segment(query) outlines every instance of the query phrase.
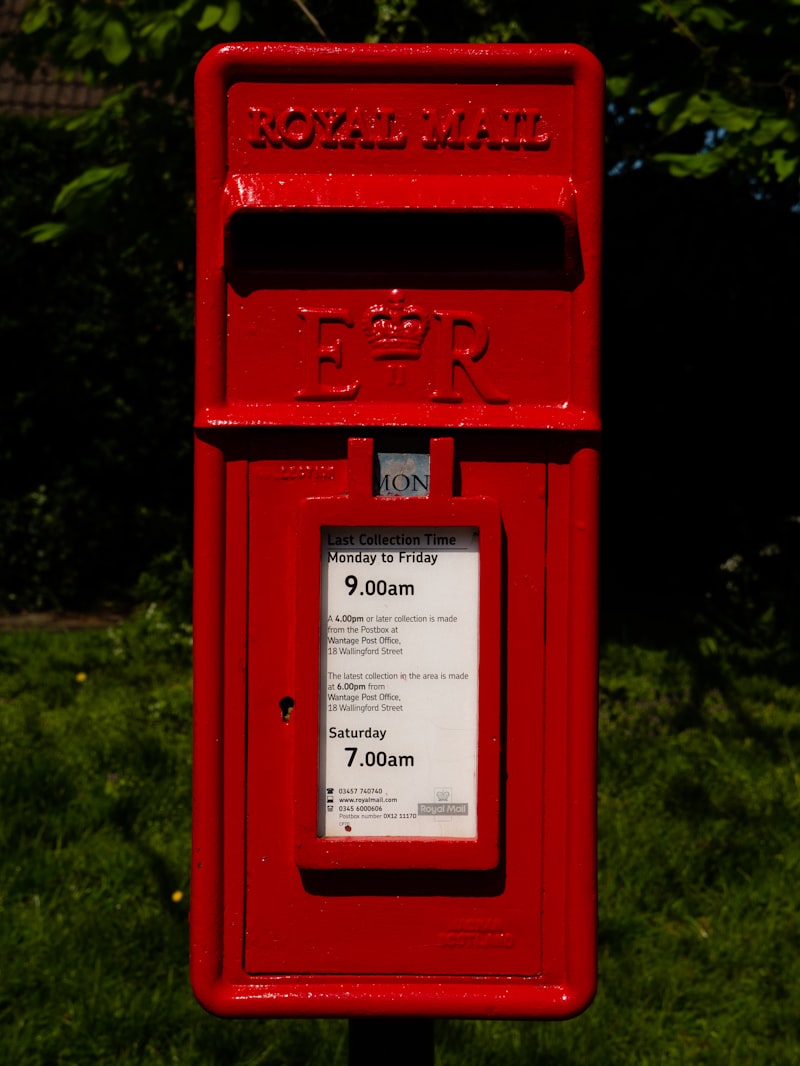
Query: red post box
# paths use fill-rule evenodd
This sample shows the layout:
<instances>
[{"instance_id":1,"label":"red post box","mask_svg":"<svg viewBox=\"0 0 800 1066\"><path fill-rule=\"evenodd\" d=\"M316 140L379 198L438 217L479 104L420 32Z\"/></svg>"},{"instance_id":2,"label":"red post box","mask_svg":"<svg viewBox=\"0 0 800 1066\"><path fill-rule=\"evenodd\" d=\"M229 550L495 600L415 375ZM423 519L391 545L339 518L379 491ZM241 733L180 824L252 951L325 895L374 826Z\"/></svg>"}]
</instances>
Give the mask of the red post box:
<instances>
[{"instance_id":1,"label":"red post box","mask_svg":"<svg viewBox=\"0 0 800 1066\"><path fill-rule=\"evenodd\" d=\"M598 369L602 74L592 55L573 46L379 46L233 44L205 57L197 75L198 223L194 840L191 913L192 973L196 995L213 1012L235 1015L395 1015L529 1018L569 1016L588 1004L595 986L596 561L599 409Z\"/></svg>"}]
</instances>

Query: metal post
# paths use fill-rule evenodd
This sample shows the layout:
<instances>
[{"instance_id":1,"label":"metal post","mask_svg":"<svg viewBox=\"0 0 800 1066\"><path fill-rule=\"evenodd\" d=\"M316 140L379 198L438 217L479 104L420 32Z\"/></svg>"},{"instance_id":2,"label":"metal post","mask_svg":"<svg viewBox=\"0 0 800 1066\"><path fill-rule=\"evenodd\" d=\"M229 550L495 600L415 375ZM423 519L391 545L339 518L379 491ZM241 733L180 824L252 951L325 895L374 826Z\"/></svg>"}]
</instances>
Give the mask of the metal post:
<instances>
[{"instance_id":1,"label":"metal post","mask_svg":"<svg viewBox=\"0 0 800 1066\"><path fill-rule=\"evenodd\" d=\"M349 1019L349 1066L385 1066L396 1063L404 1063L410 1066L434 1066L434 1023L432 1019L400 1018L382 1018L361 1017Z\"/></svg>"}]
</instances>

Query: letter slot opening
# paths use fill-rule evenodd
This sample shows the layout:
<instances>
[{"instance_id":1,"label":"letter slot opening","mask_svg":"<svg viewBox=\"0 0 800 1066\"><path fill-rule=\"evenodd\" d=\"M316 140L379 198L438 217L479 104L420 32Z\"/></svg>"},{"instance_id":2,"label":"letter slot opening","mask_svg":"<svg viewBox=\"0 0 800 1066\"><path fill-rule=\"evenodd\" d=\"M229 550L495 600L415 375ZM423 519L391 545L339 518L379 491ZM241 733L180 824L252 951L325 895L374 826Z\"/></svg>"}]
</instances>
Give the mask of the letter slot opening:
<instances>
[{"instance_id":1,"label":"letter slot opening","mask_svg":"<svg viewBox=\"0 0 800 1066\"><path fill-rule=\"evenodd\" d=\"M479 283L512 288L573 289L581 279L580 256L574 225L557 214L537 211L340 211L244 210L231 215L227 228L226 257L228 276L234 288L310 286L333 276L353 285L441 285L444 276L451 283L468 287Z\"/></svg>"}]
</instances>

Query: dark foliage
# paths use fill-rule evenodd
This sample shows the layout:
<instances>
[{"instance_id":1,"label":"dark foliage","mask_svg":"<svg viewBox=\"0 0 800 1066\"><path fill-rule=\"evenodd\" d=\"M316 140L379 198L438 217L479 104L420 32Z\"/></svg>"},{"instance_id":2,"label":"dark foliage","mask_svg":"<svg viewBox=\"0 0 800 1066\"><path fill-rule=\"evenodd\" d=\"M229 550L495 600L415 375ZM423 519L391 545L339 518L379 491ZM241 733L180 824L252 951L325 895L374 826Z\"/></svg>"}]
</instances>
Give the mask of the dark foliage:
<instances>
[{"instance_id":1,"label":"dark foliage","mask_svg":"<svg viewBox=\"0 0 800 1066\"><path fill-rule=\"evenodd\" d=\"M706 607L706 592L720 593L719 568L737 553L752 557L782 556L783 582L764 575L770 595L782 600L787 614L800 577L791 521L800 503L789 459L795 453L791 348L798 331L797 268L800 215L786 212L773 202L746 196L723 180L678 181L644 168L607 182L605 233L604 366L603 601L608 619L626 617L634 629L690 617Z\"/></svg>"},{"instance_id":2,"label":"dark foliage","mask_svg":"<svg viewBox=\"0 0 800 1066\"><path fill-rule=\"evenodd\" d=\"M73 143L65 132L5 117L0 132L0 289L0 342L4 379L0 397L0 601L7 607L82 606L125 595L149 561L179 544L187 551L191 492L190 453L192 370L191 341L191 270L167 249L181 227L182 253L191 255L191 221L187 213L148 232L136 234L127 215L137 210L122 199L109 203L92 230L60 243L32 244L24 231L47 216ZM169 211L168 195L160 188L151 191L155 211Z\"/></svg>"}]
</instances>

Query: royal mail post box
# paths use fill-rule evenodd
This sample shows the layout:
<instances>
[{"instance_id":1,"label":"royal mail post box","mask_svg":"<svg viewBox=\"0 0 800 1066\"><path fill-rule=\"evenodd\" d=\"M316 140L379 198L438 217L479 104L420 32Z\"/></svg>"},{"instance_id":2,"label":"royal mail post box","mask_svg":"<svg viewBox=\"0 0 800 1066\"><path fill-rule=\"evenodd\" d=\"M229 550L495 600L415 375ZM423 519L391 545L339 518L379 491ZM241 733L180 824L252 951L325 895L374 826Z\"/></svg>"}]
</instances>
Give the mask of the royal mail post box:
<instances>
[{"instance_id":1,"label":"royal mail post box","mask_svg":"<svg viewBox=\"0 0 800 1066\"><path fill-rule=\"evenodd\" d=\"M599 410L598 360L602 75L592 56L573 46L378 46L233 44L209 53L196 75L198 263L197 295L195 741L191 962L195 994L214 1013L242 1015L391 1015L532 1018L573 1015L592 999L595 981L596 556Z\"/></svg>"}]
</instances>

